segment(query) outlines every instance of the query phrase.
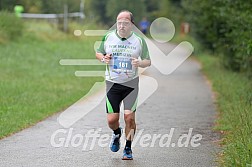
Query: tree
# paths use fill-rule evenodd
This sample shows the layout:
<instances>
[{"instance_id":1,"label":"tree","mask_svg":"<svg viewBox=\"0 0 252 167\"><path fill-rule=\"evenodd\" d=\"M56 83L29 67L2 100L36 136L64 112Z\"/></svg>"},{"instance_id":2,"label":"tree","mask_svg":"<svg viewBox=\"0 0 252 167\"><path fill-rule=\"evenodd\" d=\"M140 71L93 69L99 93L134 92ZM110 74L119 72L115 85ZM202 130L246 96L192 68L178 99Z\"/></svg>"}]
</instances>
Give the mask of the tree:
<instances>
[{"instance_id":1,"label":"tree","mask_svg":"<svg viewBox=\"0 0 252 167\"><path fill-rule=\"evenodd\" d=\"M125 9L130 11L133 13L136 25L142 18L142 17L146 15L146 8L145 4L143 0L134 0L136 1L128 0L119 1L117 0L108 0L108 2L106 5L106 16L110 18L110 24L114 23L116 20L117 15L120 11Z\"/></svg>"},{"instance_id":2,"label":"tree","mask_svg":"<svg viewBox=\"0 0 252 167\"><path fill-rule=\"evenodd\" d=\"M0 0L0 10L5 10L13 12L14 6L17 4L16 0Z\"/></svg>"},{"instance_id":3,"label":"tree","mask_svg":"<svg viewBox=\"0 0 252 167\"><path fill-rule=\"evenodd\" d=\"M252 33L251 29L252 25L252 14L251 16L252 1L240 0L240 1L220 0L204 1L198 0L194 0L192 4L190 0L183 0L182 5L185 10L185 13L189 22L190 22L192 26L192 30L197 39L207 48L222 55L223 55L223 62L224 66L230 69L237 71L246 71L252 77L252 37L251 39Z\"/></svg>"},{"instance_id":4,"label":"tree","mask_svg":"<svg viewBox=\"0 0 252 167\"><path fill-rule=\"evenodd\" d=\"M91 15L95 15L96 20L104 24L107 24L110 19L106 16L106 5L108 2L108 0L101 0L103 1L97 0L92 0L90 3L90 7L91 9L89 14Z\"/></svg>"}]
</instances>

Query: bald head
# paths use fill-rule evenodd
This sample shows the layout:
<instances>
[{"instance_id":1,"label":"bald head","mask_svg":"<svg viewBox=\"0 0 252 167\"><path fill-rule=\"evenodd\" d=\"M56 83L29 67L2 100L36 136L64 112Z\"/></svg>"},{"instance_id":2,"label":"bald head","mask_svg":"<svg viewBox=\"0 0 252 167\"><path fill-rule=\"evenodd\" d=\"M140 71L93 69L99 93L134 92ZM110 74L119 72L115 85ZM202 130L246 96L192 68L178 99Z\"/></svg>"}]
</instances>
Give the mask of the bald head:
<instances>
[{"instance_id":1,"label":"bald head","mask_svg":"<svg viewBox=\"0 0 252 167\"><path fill-rule=\"evenodd\" d=\"M126 10L122 10L121 13L120 11L117 17L117 20L123 19L128 20L134 24L134 20L133 15L130 11Z\"/></svg>"}]
</instances>

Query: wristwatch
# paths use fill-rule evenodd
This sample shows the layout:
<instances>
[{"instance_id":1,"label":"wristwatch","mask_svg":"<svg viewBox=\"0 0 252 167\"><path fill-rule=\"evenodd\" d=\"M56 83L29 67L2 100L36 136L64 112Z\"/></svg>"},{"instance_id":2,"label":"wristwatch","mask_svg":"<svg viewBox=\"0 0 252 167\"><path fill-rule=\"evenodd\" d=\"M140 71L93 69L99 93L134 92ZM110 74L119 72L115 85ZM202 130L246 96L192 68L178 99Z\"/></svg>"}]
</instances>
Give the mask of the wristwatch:
<instances>
[{"instance_id":1,"label":"wristwatch","mask_svg":"<svg viewBox=\"0 0 252 167\"><path fill-rule=\"evenodd\" d=\"M101 60L102 63L105 63L105 56L103 56Z\"/></svg>"}]
</instances>

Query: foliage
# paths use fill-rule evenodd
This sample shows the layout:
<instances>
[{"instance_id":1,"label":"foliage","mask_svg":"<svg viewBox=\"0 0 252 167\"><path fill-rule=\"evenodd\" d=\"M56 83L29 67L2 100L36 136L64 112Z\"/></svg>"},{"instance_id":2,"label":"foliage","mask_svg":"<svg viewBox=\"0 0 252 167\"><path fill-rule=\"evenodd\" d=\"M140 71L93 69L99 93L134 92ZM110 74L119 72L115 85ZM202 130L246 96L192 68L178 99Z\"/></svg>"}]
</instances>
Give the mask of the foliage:
<instances>
[{"instance_id":1,"label":"foliage","mask_svg":"<svg viewBox=\"0 0 252 167\"><path fill-rule=\"evenodd\" d=\"M13 14L8 13L8 12L3 11L1 12L0 13L0 44L2 40L2 42L4 42L9 40L13 40L18 38L22 35L23 29L24 26L22 21L17 17Z\"/></svg>"},{"instance_id":2,"label":"foliage","mask_svg":"<svg viewBox=\"0 0 252 167\"><path fill-rule=\"evenodd\" d=\"M13 10L16 3L16 0L0 0L0 10L14 11Z\"/></svg>"},{"instance_id":3,"label":"foliage","mask_svg":"<svg viewBox=\"0 0 252 167\"><path fill-rule=\"evenodd\" d=\"M187 20L192 24L192 30L199 41L207 48L215 53L222 53L223 57L222 61L225 67L237 71L243 71L247 72L251 77L252 75L252 32L251 28L252 26L252 16L251 11L252 5L252 1L247 1L243 0L239 1L222 0L204 1L198 0L194 0L194 4L189 0L183 0L182 5L185 10L185 15L187 16Z\"/></svg>"},{"instance_id":4,"label":"foliage","mask_svg":"<svg viewBox=\"0 0 252 167\"><path fill-rule=\"evenodd\" d=\"M67 4L69 12L76 12L80 11L80 4L81 0L52 0L48 1L44 0L37 0L33 1L29 0L0 0L0 10L7 10L10 12L12 12L14 8L15 5L19 4L23 6L24 6L25 11L23 12L30 13L63 13L64 9L64 4Z\"/></svg>"},{"instance_id":5,"label":"foliage","mask_svg":"<svg viewBox=\"0 0 252 167\"><path fill-rule=\"evenodd\" d=\"M110 25L110 26L114 24L116 19L117 14L122 10L128 10L132 12L134 16L136 24L140 21L143 16L145 16L145 12L146 10L145 5L143 0L136 0L133 2L130 0L116 1L118 0L108 0L98 1L94 0L96 1L91 1L91 6L95 15L97 16L98 21L102 22L103 24Z\"/></svg>"},{"instance_id":6,"label":"foliage","mask_svg":"<svg viewBox=\"0 0 252 167\"><path fill-rule=\"evenodd\" d=\"M108 0L108 2L106 6L107 12L106 10L106 15L111 18L113 22L115 22L117 14L122 10L126 9L132 12L134 16L135 22L137 24L145 14L145 5L143 1L141 0L136 0L133 2L130 0L119 1L117 0Z\"/></svg>"},{"instance_id":7,"label":"foliage","mask_svg":"<svg viewBox=\"0 0 252 167\"><path fill-rule=\"evenodd\" d=\"M101 23L110 26L115 23L115 19L119 11L123 9L130 10L134 14L136 25L143 17L147 17L151 22L155 19L160 16L167 17L177 24L179 24L181 14L180 5L181 0L162 0L158 3L154 0L134 0L136 1L126 0L121 1L113 0L85 0L84 11L87 19L96 21L97 23ZM39 0L34 1L28 0L0 0L0 10L7 10L12 13L14 6L18 4L24 6L25 13L63 13L64 9L64 4L67 4L69 12L76 12L80 11L80 4L82 0L49 0L51 1Z\"/></svg>"},{"instance_id":8,"label":"foliage","mask_svg":"<svg viewBox=\"0 0 252 167\"><path fill-rule=\"evenodd\" d=\"M217 103L216 101L219 111L219 116L216 125L216 129L222 132L224 135L220 144L223 145L222 157L220 158L221 166L238 166L245 167L252 165L252 142L251 137L252 121L252 96L251 92L252 86L252 82L244 75L239 74L226 69L221 65L218 57L209 56L201 55L197 57L203 65L203 70L210 80L211 80L213 88L216 93Z\"/></svg>"}]
</instances>

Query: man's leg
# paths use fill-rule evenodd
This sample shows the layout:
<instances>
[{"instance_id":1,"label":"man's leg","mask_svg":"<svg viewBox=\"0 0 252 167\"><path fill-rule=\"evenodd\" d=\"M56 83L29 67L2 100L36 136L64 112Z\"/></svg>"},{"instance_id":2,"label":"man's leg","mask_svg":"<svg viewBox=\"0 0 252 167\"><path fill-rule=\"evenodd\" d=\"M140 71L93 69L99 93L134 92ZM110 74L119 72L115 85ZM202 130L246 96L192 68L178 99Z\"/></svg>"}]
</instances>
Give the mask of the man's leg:
<instances>
[{"instance_id":1,"label":"man's leg","mask_svg":"<svg viewBox=\"0 0 252 167\"><path fill-rule=\"evenodd\" d=\"M119 120L120 104L122 100L120 92L120 85L112 83L113 82L106 81L107 96L106 100L106 104L107 118L108 126L113 130L112 139L110 144L110 148L112 152L116 152L120 149L120 145L121 129L119 126Z\"/></svg>"},{"instance_id":2,"label":"man's leg","mask_svg":"<svg viewBox=\"0 0 252 167\"><path fill-rule=\"evenodd\" d=\"M119 113L108 113L107 116L108 125L113 131L112 137L110 145L110 148L112 152L117 152L120 148L120 139L122 131L120 127L119 126Z\"/></svg>"},{"instance_id":3,"label":"man's leg","mask_svg":"<svg viewBox=\"0 0 252 167\"><path fill-rule=\"evenodd\" d=\"M135 116L135 112L133 112L129 110L125 110L124 116L125 126L125 130L126 140L128 141L132 141L136 130Z\"/></svg>"},{"instance_id":4,"label":"man's leg","mask_svg":"<svg viewBox=\"0 0 252 167\"><path fill-rule=\"evenodd\" d=\"M139 78L137 78L130 81L126 84L124 85L128 87L128 92L127 90L126 95L124 99L123 98L124 106L124 110L125 108L124 114L125 128L126 140L132 141L133 139L136 128L135 119L135 115L137 104L138 90Z\"/></svg>"},{"instance_id":5,"label":"man's leg","mask_svg":"<svg viewBox=\"0 0 252 167\"><path fill-rule=\"evenodd\" d=\"M128 87L128 90L124 99L123 100L125 112L124 111L125 130L126 140L126 144L123 153L123 160L132 160L133 158L132 153L131 146L136 129L135 116L136 109L137 105L138 89L139 78L136 78L124 85Z\"/></svg>"}]
</instances>

